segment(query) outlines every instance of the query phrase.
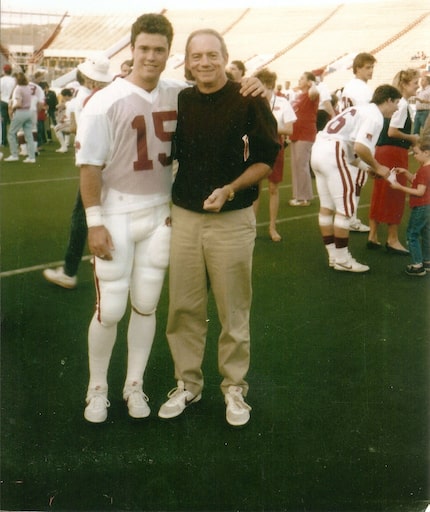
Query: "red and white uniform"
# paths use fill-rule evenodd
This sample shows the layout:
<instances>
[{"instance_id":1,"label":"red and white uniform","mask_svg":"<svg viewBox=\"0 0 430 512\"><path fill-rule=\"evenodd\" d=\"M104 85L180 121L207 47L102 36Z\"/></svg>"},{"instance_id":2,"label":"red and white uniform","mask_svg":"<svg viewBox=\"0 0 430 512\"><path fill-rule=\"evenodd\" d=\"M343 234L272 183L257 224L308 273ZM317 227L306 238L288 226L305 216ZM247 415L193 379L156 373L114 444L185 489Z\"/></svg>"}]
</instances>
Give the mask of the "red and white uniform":
<instances>
[{"instance_id":1,"label":"red and white uniform","mask_svg":"<svg viewBox=\"0 0 430 512\"><path fill-rule=\"evenodd\" d=\"M352 78L344 87L338 107L340 112L352 106L357 106L366 104L370 103L372 98L373 92L369 85L364 81L357 78Z\"/></svg>"},{"instance_id":2,"label":"red and white uniform","mask_svg":"<svg viewBox=\"0 0 430 512\"><path fill-rule=\"evenodd\" d=\"M358 142L368 147L374 155L376 144L383 127L383 116L379 108L374 103L349 108L331 120L323 131L319 132L312 149L311 165L316 177L316 183L321 206L338 212L350 218L355 210L355 186L359 170L357 166L357 158L354 152L354 144Z\"/></svg>"},{"instance_id":3,"label":"red and white uniform","mask_svg":"<svg viewBox=\"0 0 430 512\"><path fill-rule=\"evenodd\" d=\"M153 314L161 292L164 276L168 263L171 230L166 221L170 214L169 203L171 195L172 175L171 140L176 127L178 92L187 85L181 82L161 80L153 91L147 92L126 80L115 80L110 85L99 91L87 102L80 116L76 138L76 164L103 166L101 200L103 222L113 238L112 262L96 258L95 270L98 282L98 320L105 325L116 324L125 313L129 288L133 307L141 314Z\"/></svg>"},{"instance_id":4,"label":"red and white uniform","mask_svg":"<svg viewBox=\"0 0 430 512\"><path fill-rule=\"evenodd\" d=\"M111 84L98 92L88 103L82 113L78 126L76 163L103 166L102 208L104 213L125 213L169 202L172 182L171 151L171 139L176 127L178 92L187 85L174 81L160 81L156 89L149 93L125 80L116 80Z\"/></svg>"}]
</instances>

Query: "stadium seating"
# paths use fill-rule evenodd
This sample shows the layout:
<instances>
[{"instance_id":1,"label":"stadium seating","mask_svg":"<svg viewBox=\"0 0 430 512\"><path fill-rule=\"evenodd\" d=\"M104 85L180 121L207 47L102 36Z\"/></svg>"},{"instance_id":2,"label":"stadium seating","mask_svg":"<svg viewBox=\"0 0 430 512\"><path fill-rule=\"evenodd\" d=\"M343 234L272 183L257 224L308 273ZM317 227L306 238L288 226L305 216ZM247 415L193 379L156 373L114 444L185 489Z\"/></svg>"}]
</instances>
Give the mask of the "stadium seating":
<instances>
[{"instance_id":1,"label":"stadium seating","mask_svg":"<svg viewBox=\"0 0 430 512\"><path fill-rule=\"evenodd\" d=\"M192 30L205 27L215 28L225 36L231 59L244 60L250 73L267 62L268 67L277 72L279 84L289 79L294 87L303 71L324 67L346 55L351 55L344 67L329 74L324 80L332 90L343 85L353 74L349 67L352 56L361 51L372 52L378 60L372 84L390 82L398 70L409 66L423 67L428 65L428 60L411 60L412 56L419 50L429 55L430 11L427 3L420 0L380 0L365 4L357 3L312 6L235 9L222 10L218 9L187 10L175 9L164 11L175 27L175 36L171 51L171 57L166 70L166 76L182 79L185 73L182 63L186 38ZM67 61L70 67L70 58L82 60L93 51L105 51L110 55L112 72L119 71L121 62L130 57L128 37L131 24L140 12L113 16L70 16L57 37L44 52L46 65L48 58ZM64 64L63 71L69 71ZM44 66L43 60L38 64Z\"/></svg>"}]
</instances>

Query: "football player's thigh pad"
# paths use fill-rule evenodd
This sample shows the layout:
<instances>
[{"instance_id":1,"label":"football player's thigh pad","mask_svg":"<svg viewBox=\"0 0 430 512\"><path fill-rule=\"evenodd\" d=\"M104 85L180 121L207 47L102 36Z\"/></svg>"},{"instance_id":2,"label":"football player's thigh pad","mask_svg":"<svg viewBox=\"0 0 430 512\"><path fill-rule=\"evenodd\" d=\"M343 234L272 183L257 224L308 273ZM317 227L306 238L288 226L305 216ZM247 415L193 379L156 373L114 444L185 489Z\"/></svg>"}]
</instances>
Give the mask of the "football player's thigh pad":
<instances>
[{"instance_id":1,"label":"football player's thigh pad","mask_svg":"<svg viewBox=\"0 0 430 512\"><path fill-rule=\"evenodd\" d=\"M102 323L107 325L118 322L121 319L125 312L127 304L131 273L133 258L133 243L130 239L126 221L126 216L120 216L119 222L116 222L111 219L106 223L113 240L114 248L111 261L97 259L95 269L98 283L100 314Z\"/></svg>"},{"instance_id":2,"label":"football player's thigh pad","mask_svg":"<svg viewBox=\"0 0 430 512\"><path fill-rule=\"evenodd\" d=\"M150 238L136 244L134 267L131 282L131 299L133 306L139 313L148 315L153 313L157 306L164 280L165 273L168 265L170 244L171 228L165 225L158 227Z\"/></svg>"}]
</instances>

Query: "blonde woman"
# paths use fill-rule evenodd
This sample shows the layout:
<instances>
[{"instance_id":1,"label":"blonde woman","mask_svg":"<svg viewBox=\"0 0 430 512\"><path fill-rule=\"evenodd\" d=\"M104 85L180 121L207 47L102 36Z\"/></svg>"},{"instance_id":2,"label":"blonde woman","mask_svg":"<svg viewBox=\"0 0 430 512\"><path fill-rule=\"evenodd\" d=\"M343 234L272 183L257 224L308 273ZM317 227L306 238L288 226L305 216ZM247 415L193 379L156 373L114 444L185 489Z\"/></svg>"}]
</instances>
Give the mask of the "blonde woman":
<instances>
[{"instance_id":1,"label":"blonde woman","mask_svg":"<svg viewBox=\"0 0 430 512\"><path fill-rule=\"evenodd\" d=\"M409 102L409 98L415 96L419 86L419 72L415 69L407 69L398 72L393 81L393 85L402 93L402 98L399 103L398 109L390 119L384 119L384 127L377 144L375 155L378 162L390 168L397 167L408 169L408 149L418 141L418 136L411 134L412 120ZM378 224L387 224L387 237L385 247L390 254L403 255L408 255L409 251L400 243L398 236L398 227L401 222L405 205L405 192L391 188L389 182L375 178L373 188L369 218L369 224L370 230L367 245L368 249L377 249L381 247L378 237ZM398 180L403 186L407 183L404 175L399 175Z\"/></svg>"}]
</instances>

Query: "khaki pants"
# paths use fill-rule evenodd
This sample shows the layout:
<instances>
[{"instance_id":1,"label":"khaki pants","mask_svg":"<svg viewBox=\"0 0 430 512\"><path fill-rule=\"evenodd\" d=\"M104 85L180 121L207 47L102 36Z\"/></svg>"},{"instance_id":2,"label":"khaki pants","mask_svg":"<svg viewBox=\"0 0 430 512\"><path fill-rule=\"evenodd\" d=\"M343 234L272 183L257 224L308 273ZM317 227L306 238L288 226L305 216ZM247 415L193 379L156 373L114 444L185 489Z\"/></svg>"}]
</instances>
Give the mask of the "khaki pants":
<instances>
[{"instance_id":1,"label":"khaki pants","mask_svg":"<svg viewBox=\"0 0 430 512\"><path fill-rule=\"evenodd\" d=\"M207 329L207 306L209 289L213 292L222 329L218 341L218 366L223 379L220 387L225 394L231 385L241 386L245 397L249 387L245 379L250 364L250 344L249 319L252 296L251 274L253 249L255 244L256 224L252 207L225 213L197 213L174 206L172 210L172 230L169 284L170 295L167 336L175 367L175 379L184 381L186 389L195 394L201 393L204 381L201 367L205 348Z\"/></svg>"}]
</instances>

